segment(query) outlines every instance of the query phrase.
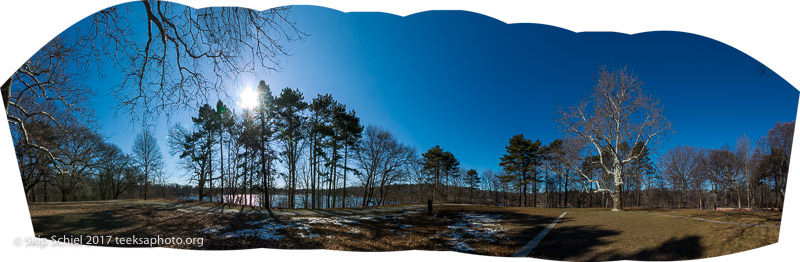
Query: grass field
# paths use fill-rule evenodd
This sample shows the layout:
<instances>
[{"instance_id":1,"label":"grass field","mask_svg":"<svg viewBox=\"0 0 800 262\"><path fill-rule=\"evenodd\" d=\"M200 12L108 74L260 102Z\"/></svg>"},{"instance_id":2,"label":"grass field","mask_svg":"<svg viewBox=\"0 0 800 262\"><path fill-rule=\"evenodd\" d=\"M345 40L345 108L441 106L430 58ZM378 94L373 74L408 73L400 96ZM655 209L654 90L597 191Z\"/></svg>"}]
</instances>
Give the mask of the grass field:
<instances>
[{"instance_id":1,"label":"grass field","mask_svg":"<svg viewBox=\"0 0 800 262\"><path fill-rule=\"evenodd\" d=\"M362 251L423 250L450 250L482 255L509 256L525 244L563 212L568 212L561 221L532 252L533 257L558 260L587 261L626 259L645 260L670 260L709 257L735 253L771 244L777 242L781 215L777 212L721 212L690 210L631 210L623 212L611 212L606 209L555 209L457 205L436 206L434 216L427 216L419 206L411 206L364 210L333 210L324 214L312 213L274 211L271 215L259 212L248 213L207 211L214 206L208 204L198 205L161 201L114 201L110 202L36 203L29 205L34 230L39 237L49 238L54 235L166 237L203 238L203 246L167 245L167 247L195 249L239 249L254 248L319 249ZM112 242L109 246L123 246Z\"/></svg>"}]
</instances>

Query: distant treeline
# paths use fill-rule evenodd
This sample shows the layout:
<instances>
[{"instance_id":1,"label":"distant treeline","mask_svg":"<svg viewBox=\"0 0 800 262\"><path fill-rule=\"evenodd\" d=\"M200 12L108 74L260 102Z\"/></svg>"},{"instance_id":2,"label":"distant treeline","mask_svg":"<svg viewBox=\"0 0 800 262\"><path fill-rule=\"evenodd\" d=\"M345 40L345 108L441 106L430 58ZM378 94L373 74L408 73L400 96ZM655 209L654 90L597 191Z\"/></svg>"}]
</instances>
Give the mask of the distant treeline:
<instances>
[{"instance_id":1,"label":"distant treeline","mask_svg":"<svg viewBox=\"0 0 800 262\"><path fill-rule=\"evenodd\" d=\"M307 103L299 90L286 88L273 97L269 87L262 80L257 89L258 103L251 108L233 110L219 100L214 107L206 104L199 108L190 128L177 124L170 128L168 137L169 153L180 158L181 169L186 171L185 184L168 184L167 177L178 177L184 174L165 174L163 157L156 138L146 126L136 137L131 154L126 154L117 146L108 142L95 131L79 123L58 127L30 119L26 138L15 136L15 147L28 201L63 201L148 198L184 199L189 196L220 201L223 195L257 195L263 207L310 208L369 206L409 203L425 203L429 198L436 203L467 203L512 206L555 207L614 207L613 196L620 196L620 206L700 208L725 207L782 207L795 122L778 123L753 146L745 135L732 146L710 149L681 146L663 151L657 162L652 159L652 149L642 142L631 145L624 141L615 146L615 154L634 156L619 165L621 178L618 186L608 163L614 163L613 154L595 154L584 137L566 136L546 144L538 140L532 141L519 134L510 138L504 155L498 156L499 170L463 169L454 154L437 145L420 154L413 147L403 144L388 130L374 125L362 126L356 113L337 101L330 95L319 95ZM45 152L20 139L31 139L52 149ZM609 146L599 152L612 152ZM272 201L278 195L283 201Z\"/></svg>"}]
</instances>

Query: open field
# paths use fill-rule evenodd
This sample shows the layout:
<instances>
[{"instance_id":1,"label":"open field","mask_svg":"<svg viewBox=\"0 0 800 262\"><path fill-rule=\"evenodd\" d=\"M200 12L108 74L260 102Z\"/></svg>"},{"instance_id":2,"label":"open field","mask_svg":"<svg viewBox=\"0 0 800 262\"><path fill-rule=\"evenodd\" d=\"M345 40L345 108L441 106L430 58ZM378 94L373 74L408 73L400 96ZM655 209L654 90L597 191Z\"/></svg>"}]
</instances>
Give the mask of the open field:
<instances>
[{"instance_id":1,"label":"open field","mask_svg":"<svg viewBox=\"0 0 800 262\"><path fill-rule=\"evenodd\" d=\"M243 249L250 248L323 249L362 251L425 250L449 250L483 255L510 256L563 212L569 212L532 252L531 256L546 259L587 261L625 259L648 260L673 260L716 256L748 250L777 242L781 215L777 212L718 212L691 210L633 210L614 214L606 209L554 209L459 205L435 206L435 216L426 216L422 206L399 206L379 208L314 211L274 210L270 213L248 208L226 208L224 213L215 205L162 201L112 201L100 202L34 203L29 206L35 232L40 237L80 235L131 237L203 237L203 246L164 245L175 248L200 249ZM109 246L123 246L112 242Z\"/></svg>"},{"instance_id":2,"label":"open field","mask_svg":"<svg viewBox=\"0 0 800 262\"><path fill-rule=\"evenodd\" d=\"M724 255L752 249L777 242L781 213L753 212L721 212L690 210L644 210L613 213L600 209L577 209L567 214L548 236L533 252L532 256L539 258L576 261L597 261L627 259L632 260L681 260ZM697 220L688 217L698 217L722 222L756 224L761 226L716 223Z\"/></svg>"}]
</instances>

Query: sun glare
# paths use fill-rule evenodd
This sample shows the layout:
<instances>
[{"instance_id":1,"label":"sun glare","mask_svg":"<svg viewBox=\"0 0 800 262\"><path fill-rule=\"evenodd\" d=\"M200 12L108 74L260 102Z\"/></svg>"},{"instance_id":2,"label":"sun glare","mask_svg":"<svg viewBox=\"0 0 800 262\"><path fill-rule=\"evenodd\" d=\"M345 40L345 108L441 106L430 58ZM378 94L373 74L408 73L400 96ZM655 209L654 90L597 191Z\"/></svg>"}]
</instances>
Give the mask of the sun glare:
<instances>
[{"instance_id":1,"label":"sun glare","mask_svg":"<svg viewBox=\"0 0 800 262\"><path fill-rule=\"evenodd\" d=\"M257 92L253 89L249 88L245 88L241 93L241 96L239 104L242 107L248 109L252 109L258 105L258 92Z\"/></svg>"}]
</instances>

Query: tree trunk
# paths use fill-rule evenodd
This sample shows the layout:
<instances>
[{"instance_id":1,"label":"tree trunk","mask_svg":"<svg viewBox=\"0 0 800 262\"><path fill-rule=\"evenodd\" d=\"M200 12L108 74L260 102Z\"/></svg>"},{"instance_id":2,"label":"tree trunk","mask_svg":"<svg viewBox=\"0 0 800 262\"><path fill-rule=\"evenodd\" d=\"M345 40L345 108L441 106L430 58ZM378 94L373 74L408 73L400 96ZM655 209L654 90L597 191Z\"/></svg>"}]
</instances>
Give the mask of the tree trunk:
<instances>
[{"instance_id":1,"label":"tree trunk","mask_svg":"<svg viewBox=\"0 0 800 262\"><path fill-rule=\"evenodd\" d=\"M615 183L615 191L611 196L613 200L613 206L611 211L615 212L624 211L622 210L621 197L621 189L622 185L618 183Z\"/></svg>"},{"instance_id":2,"label":"tree trunk","mask_svg":"<svg viewBox=\"0 0 800 262\"><path fill-rule=\"evenodd\" d=\"M567 207L568 197L568 180L566 176L564 176L564 207Z\"/></svg>"},{"instance_id":3,"label":"tree trunk","mask_svg":"<svg viewBox=\"0 0 800 262\"><path fill-rule=\"evenodd\" d=\"M314 168L315 161L314 146L315 148L314 142L314 138L312 135L309 140L310 145L309 148L309 168L311 184L311 207L312 209L316 208L316 190L315 185L316 187L315 166ZM305 193L308 194L308 192Z\"/></svg>"},{"instance_id":4,"label":"tree trunk","mask_svg":"<svg viewBox=\"0 0 800 262\"><path fill-rule=\"evenodd\" d=\"M296 152L294 152L296 148L290 148L290 155L289 153L291 163L290 164L290 185L289 191L288 198L289 209L295 209L295 200L296 178L296 164L294 156Z\"/></svg>"},{"instance_id":5,"label":"tree trunk","mask_svg":"<svg viewBox=\"0 0 800 262\"><path fill-rule=\"evenodd\" d=\"M525 206L527 206L527 184L525 180L525 174L524 170L521 174L520 181L521 186L520 190L521 196L519 201L519 205L520 207Z\"/></svg>"},{"instance_id":6,"label":"tree trunk","mask_svg":"<svg viewBox=\"0 0 800 262\"><path fill-rule=\"evenodd\" d=\"M7 114L8 112L8 107L10 96L10 89L13 77L13 74L0 88L0 92L2 95L3 104L6 111Z\"/></svg>"},{"instance_id":7,"label":"tree trunk","mask_svg":"<svg viewBox=\"0 0 800 262\"><path fill-rule=\"evenodd\" d=\"M703 203L702 194L698 194L700 195L699 200L699 210L702 210L703 208Z\"/></svg>"},{"instance_id":8,"label":"tree trunk","mask_svg":"<svg viewBox=\"0 0 800 262\"><path fill-rule=\"evenodd\" d=\"M535 176L536 172L534 169L534 183L532 187L533 201L533 207L537 207L537 203L538 187L538 182Z\"/></svg>"},{"instance_id":9,"label":"tree trunk","mask_svg":"<svg viewBox=\"0 0 800 262\"><path fill-rule=\"evenodd\" d=\"M48 202L48 198L47 183L48 183L46 179L44 182L43 180L43 184L44 190L43 188L44 198L44 202Z\"/></svg>"},{"instance_id":10,"label":"tree trunk","mask_svg":"<svg viewBox=\"0 0 800 262\"><path fill-rule=\"evenodd\" d=\"M345 145L344 166L343 174L342 201L342 208L346 208L347 187L346 180L347 182L347 166L348 150L347 145Z\"/></svg>"},{"instance_id":11,"label":"tree trunk","mask_svg":"<svg viewBox=\"0 0 800 262\"><path fill-rule=\"evenodd\" d=\"M223 132L222 117L220 114L220 128L219 132L220 146L220 166L221 164L220 173L220 192L221 190L220 197L220 203L224 203L224 151Z\"/></svg>"},{"instance_id":12,"label":"tree trunk","mask_svg":"<svg viewBox=\"0 0 800 262\"><path fill-rule=\"evenodd\" d=\"M145 171L144 188L144 200L147 200L147 196L148 178L148 169L149 168L145 167Z\"/></svg>"},{"instance_id":13,"label":"tree trunk","mask_svg":"<svg viewBox=\"0 0 800 262\"><path fill-rule=\"evenodd\" d=\"M267 174L266 172L267 182L265 186L266 198L266 207L267 209L271 208L271 195L269 191L271 184L272 184L271 181L272 176L271 175L271 161L267 163L269 164L267 168L268 172Z\"/></svg>"},{"instance_id":14,"label":"tree trunk","mask_svg":"<svg viewBox=\"0 0 800 262\"><path fill-rule=\"evenodd\" d=\"M252 207L253 205L253 175L255 167L251 167L248 175L249 177L249 183L247 193L248 191L247 199L248 197L248 205ZM253 165L252 161L251 163L250 161L250 165Z\"/></svg>"}]
</instances>

